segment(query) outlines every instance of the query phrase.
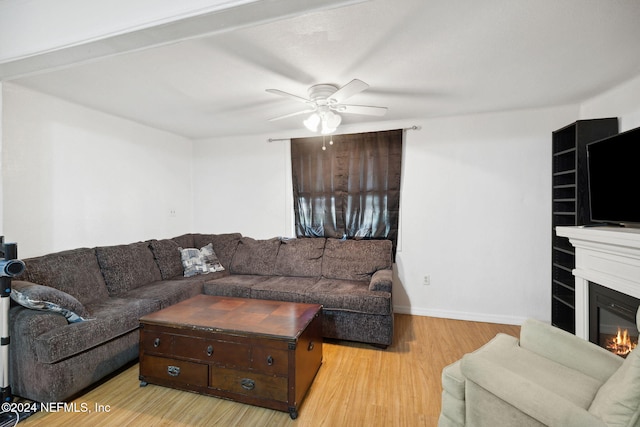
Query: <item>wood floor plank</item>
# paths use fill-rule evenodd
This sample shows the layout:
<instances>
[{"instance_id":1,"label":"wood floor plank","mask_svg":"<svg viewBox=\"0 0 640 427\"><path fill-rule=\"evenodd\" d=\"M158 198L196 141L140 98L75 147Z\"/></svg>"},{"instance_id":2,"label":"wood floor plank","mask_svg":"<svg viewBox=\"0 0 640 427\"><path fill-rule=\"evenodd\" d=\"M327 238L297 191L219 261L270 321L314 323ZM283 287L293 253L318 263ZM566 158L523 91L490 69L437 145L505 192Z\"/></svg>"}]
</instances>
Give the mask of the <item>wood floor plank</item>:
<instances>
[{"instance_id":1,"label":"wood floor plank","mask_svg":"<svg viewBox=\"0 0 640 427\"><path fill-rule=\"evenodd\" d=\"M394 344L384 351L365 344L337 341L325 341L323 351L323 363L300 409L298 420L291 420L287 413L266 409L154 385L139 387L137 363L124 371L72 401L77 408L87 408L91 412L78 412L38 413L21 422L20 426L130 426L314 426L436 426L441 404L441 372L444 367L483 345L500 332L518 336L520 328L515 326L396 314Z\"/></svg>"}]
</instances>

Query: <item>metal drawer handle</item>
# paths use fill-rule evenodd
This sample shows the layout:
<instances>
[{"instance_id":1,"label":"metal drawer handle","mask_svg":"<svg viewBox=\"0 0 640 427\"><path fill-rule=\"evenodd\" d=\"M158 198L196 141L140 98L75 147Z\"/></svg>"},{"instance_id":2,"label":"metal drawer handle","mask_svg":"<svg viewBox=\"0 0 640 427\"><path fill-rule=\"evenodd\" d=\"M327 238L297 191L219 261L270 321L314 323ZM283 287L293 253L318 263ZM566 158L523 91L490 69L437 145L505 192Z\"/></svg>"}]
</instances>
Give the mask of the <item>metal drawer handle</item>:
<instances>
[{"instance_id":1,"label":"metal drawer handle","mask_svg":"<svg viewBox=\"0 0 640 427\"><path fill-rule=\"evenodd\" d=\"M274 360L272 356L270 354L267 358L267 362L268 366L272 366L274 362Z\"/></svg>"},{"instance_id":2,"label":"metal drawer handle","mask_svg":"<svg viewBox=\"0 0 640 427\"><path fill-rule=\"evenodd\" d=\"M168 375L175 377L177 377L180 373L180 367L171 365L170 364L167 368L167 371Z\"/></svg>"},{"instance_id":3,"label":"metal drawer handle","mask_svg":"<svg viewBox=\"0 0 640 427\"><path fill-rule=\"evenodd\" d=\"M206 350L207 356L212 356L213 352L213 346L211 345L209 345Z\"/></svg>"},{"instance_id":4,"label":"metal drawer handle","mask_svg":"<svg viewBox=\"0 0 640 427\"><path fill-rule=\"evenodd\" d=\"M315 345L313 341L310 341L308 347L307 351L311 351L313 350Z\"/></svg>"},{"instance_id":5,"label":"metal drawer handle","mask_svg":"<svg viewBox=\"0 0 640 427\"><path fill-rule=\"evenodd\" d=\"M251 379L247 378L243 378L242 380L241 378L241 387L246 390L253 390L255 387L255 381Z\"/></svg>"},{"instance_id":6,"label":"metal drawer handle","mask_svg":"<svg viewBox=\"0 0 640 427\"><path fill-rule=\"evenodd\" d=\"M153 345L156 349L160 344L160 338L155 338Z\"/></svg>"}]
</instances>

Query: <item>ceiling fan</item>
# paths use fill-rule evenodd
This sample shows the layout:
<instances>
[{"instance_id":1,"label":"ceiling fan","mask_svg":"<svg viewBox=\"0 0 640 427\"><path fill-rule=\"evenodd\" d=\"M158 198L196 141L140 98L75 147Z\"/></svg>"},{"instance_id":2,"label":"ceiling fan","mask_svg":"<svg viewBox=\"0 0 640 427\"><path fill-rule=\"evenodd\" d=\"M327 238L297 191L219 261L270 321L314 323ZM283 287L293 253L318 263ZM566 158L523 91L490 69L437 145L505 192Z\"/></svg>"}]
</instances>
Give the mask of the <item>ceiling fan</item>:
<instances>
[{"instance_id":1,"label":"ceiling fan","mask_svg":"<svg viewBox=\"0 0 640 427\"><path fill-rule=\"evenodd\" d=\"M311 114L304 122L305 126L313 132L319 131L323 134L333 133L340 124L342 119L339 113L378 116L383 116L387 111L386 107L345 104L343 102L350 97L367 89L369 85L361 80L355 79L340 88L331 84L319 84L312 86L308 89L308 98L306 98L276 89L267 89L267 92L290 98L307 105L307 109L296 112L268 119L274 121L299 115L306 114Z\"/></svg>"}]
</instances>

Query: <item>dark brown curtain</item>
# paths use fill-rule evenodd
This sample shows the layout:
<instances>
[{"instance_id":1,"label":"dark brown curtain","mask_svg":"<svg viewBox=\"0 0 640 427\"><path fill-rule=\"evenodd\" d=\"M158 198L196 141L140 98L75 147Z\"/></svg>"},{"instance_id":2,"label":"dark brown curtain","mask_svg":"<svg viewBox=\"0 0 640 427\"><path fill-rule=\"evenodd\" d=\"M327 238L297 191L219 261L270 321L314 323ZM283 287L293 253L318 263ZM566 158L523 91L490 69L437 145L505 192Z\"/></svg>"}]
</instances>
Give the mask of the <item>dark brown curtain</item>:
<instances>
[{"instance_id":1,"label":"dark brown curtain","mask_svg":"<svg viewBox=\"0 0 640 427\"><path fill-rule=\"evenodd\" d=\"M297 237L319 237L389 239L393 241L394 251L397 243L399 213L403 130L387 131L332 136L333 144L329 145L330 137L324 136L325 151L323 148L323 137L292 139L291 148L294 206Z\"/></svg>"}]
</instances>

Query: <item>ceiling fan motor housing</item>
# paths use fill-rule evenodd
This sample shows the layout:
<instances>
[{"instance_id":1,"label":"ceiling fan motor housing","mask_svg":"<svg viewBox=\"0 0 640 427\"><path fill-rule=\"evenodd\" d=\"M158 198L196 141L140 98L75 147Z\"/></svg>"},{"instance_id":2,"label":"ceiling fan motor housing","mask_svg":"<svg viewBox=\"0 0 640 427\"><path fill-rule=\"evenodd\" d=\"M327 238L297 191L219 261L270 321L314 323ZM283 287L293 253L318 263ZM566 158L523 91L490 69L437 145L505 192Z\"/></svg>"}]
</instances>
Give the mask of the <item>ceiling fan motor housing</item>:
<instances>
[{"instance_id":1,"label":"ceiling fan motor housing","mask_svg":"<svg viewBox=\"0 0 640 427\"><path fill-rule=\"evenodd\" d=\"M273 121L281 119L309 113L322 113L327 117L331 117L335 125L330 128L338 127L339 121L339 115L331 112L378 116L382 116L387 112L387 107L381 107L362 105L352 105L344 104L345 100L369 87L369 85L362 81L354 78L352 81L340 88L336 85L324 83L311 86L308 90L308 98L301 97L293 94L276 89L267 89L267 92L290 98L307 105L308 109L276 117L268 120Z\"/></svg>"},{"instance_id":2,"label":"ceiling fan motor housing","mask_svg":"<svg viewBox=\"0 0 640 427\"><path fill-rule=\"evenodd\" d=\"M325 105L330 103L329 98L332 95L338 90L338 87L330 84L316 84L318 85L311 86L308 90L308 95L311 100L315 102L319 105Z\"/></svg>"}]
</instances>

